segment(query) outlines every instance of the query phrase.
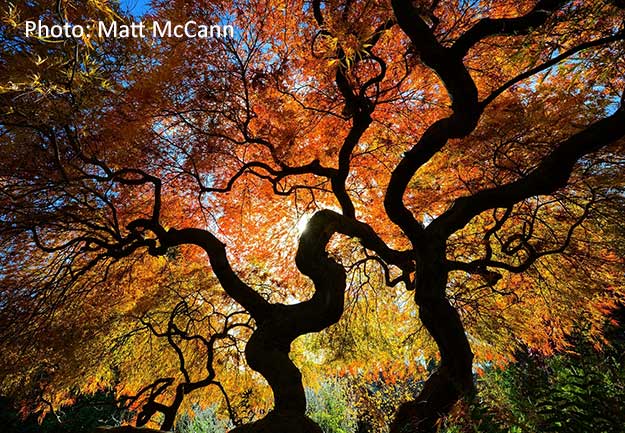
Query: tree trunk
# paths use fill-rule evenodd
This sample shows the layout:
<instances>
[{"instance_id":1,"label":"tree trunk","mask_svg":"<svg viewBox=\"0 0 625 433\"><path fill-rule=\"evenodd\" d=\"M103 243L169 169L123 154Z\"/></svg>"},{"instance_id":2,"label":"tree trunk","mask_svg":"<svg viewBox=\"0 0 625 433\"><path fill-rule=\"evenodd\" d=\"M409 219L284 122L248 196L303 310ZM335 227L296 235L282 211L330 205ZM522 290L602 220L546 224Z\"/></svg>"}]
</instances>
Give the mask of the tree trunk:
<instances>
[{"instance_id":1,"label":"tree trunk","mask_svg":"<svg viewBox=\"0 0 625 433\"><path fill-rule=\"evenodd\" d=\"M273 392L275 407L266 417L256 422L235 428L229 433L322 433L320 427L305 415L306 407L306 400L301 373L289 357L290 346L293 339L293 330L288 321L281 320L287 315L274 314L274 317L265 322L260 324L247 343L245 354L248 365L254 370L260 373L268 382Z\"/></svg>"},{"instance_id":2,"label":"tree trunk","mask_svg":"<svg viewBox=\"0 0 625 433\"><path fill-rule=\"evenodd\" d=\"M332 235L338 231L351 231L350 227L342 227L342 223L350 222L357 230L362 230L362 226L332 211L319 211L310 220L305 231L300 238L296 261L298 269L312 280L316 289L311 299L292 305L272 304L267 317L257 322L257 328L246 345L246 359L250 368L260 373L267 380L274 394L275 409L262 420L236 428L230 433L322 433L321 428L305 415L306 407L306 399L300 371L289 358L290 346L294 339L307 333L318 332L337 322L341 317L344 307L344 292L346 284L345 270L326 254L325 248Z\"/></svg>"},{"instance_id":3,"label":"tree trunk","mask_svg":"<svg viewBox=\"0 0 625 433\"><path fill-rule=\"evenodd\" d=\"M304 413L306 408L306 402L301 373L289 357L290 341L279 342L279 337L287 332L270 332L268 326L262 326L253 334L246 346L246 357L249 367L262 374L269 384L274 394L275 411L286 413Z\"/></svg>"},{"instance_id":4,"label":"tree trunk","mask_svg":"<svg viewBox=\"0 0 625 433\"><path fill-rule=\"evenodd\" d=\"M173 430L176 417L180 406L181 406L184 395L183 391L177 388L175 400L163 413L164 417L163 421L160 426L161 430L167 431Z\"/></svg>"},{"instance_id":5,"label":"tree trunk","mask_svg":"<svg viewBox=\"0 0 625 433\"><path fill-rule=\"evenodd\" d=\"M446 297L445 293L448 276L444 261L443 248L426 251L428 260L423 263L415 291L415 301L419 308L419 315L423 324L437 344L441 357L441 363L435 372L427 379L421 392L416 399L400 406L391 427L391 433L428 433L437 431L437 422L447 414L458 400L473 391L472 359L473 355L459 315Z\"/></svg>"}]
</instances>

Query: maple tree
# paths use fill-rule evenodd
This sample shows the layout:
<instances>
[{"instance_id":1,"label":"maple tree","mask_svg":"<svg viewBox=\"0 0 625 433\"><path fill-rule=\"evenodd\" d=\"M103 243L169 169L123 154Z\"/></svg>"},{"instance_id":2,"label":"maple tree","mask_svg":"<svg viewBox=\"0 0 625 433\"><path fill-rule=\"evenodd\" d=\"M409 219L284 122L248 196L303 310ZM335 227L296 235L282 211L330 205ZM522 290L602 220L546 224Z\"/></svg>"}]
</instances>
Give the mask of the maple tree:
<instances>
[{"instance_id":1,"label":"maple tree","mask_svg":"<svg viewBox=\"0 0 625 433\"><path fill-rule=\"evenodd\" d=\"M597 318L622 294L623 138L625 134L624 79L625 4L617 0L462 1L342 0L155 1L151 17L159 20L237 23L234 39L99 39L94 35L58 40L24 37L23 21L35 17L58 23L124 19L115 2L67 1L10 4L2 10L0 70L0 205L2 365L4 390L35 389L38 401L52 407L70 401L73 390L89 391L112 385L139 410L139 426L163 414L162 428L170 429L186 395L203 392L206 399L227 399L236 432L321 432L307 416L302 370L323 370L324 358L346 369L377 363L386 371L418 370L422 358L438 357L438 365L417 396L398 407L390 431L430 432L459 399L473 392L474 351L481 362L507 362L519 341L546 353L566 344L564 336L582 309ZM270 385L274 402L266 417L253 422L232 409L231 399L254 388L257 418L268 395L255 375L242 367L242 354L248 366ZM377 321L385 321L378 335L366 331Z\"/></svg>"}]
</instances>

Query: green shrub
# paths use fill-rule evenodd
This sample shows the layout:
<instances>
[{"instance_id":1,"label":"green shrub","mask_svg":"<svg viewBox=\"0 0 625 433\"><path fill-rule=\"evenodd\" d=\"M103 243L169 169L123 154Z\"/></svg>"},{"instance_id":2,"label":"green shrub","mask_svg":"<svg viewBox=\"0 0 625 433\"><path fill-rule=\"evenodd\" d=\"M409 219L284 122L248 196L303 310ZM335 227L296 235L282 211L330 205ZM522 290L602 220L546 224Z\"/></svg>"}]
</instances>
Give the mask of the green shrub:
<instances>
[{"instance_id":1,"label":"green shrub","mask_svg":"<svg viewBox=\"0 0 625 433\"><path fill-rule=\"evenodd\" d=\"M620 315L616 323L606 327L604 334L611 344L598 350L582 328L569 337L570 349L552 356L542 356L527 350L519 353L516 362L501 370L491 369L477 382L478 390L476 400L446 422L446 433L465 432L488 433L622 433L625 429L625 319L625 308L616 312Z\"/></svg>"},{"instance_id":2,"label":"green shrub","mask_svg":"<svg viewBox=\"0 0 625 433\"><path fill-rule=\"evenodd\" d=\"M356 433L356 421L354 405L350 399L347 386L337 379L322 382L318 390L306 389L307 405L307 415L312 419L319 424L324 433Z\"/></svg>"},{"instance_id":3,"label":"green shrub","mask_svg":"<svg viewBox=\"0 0 625 433\"><path fill-rule=\"evenodd\" d=\"M19 415L12 400L6 397L0 397L0 430L4 433L91 433L96 426L107 425L116 426L130 418L131 414L119 407L112 392L100 391L92 395L80 395L76 397L76 402L72 405L66 406L58 409L55 415L48 413L40 424L37 419L40 414L33 414L25 419Z\"/></svg>"},{"instance_id":4,"label":"green shrub","mask_svg":"<svg viewBox=\"0 0 625 433\"><path fill-rule=\"evenodd\" d=\"M192 413L182 415L176 425L175 432L178 433L225 433L233 427L230 422L220 419L217 415L217 405L212 405L202 409L198 404L194 404L192 408Z\"/></svg>"}]
</instances>

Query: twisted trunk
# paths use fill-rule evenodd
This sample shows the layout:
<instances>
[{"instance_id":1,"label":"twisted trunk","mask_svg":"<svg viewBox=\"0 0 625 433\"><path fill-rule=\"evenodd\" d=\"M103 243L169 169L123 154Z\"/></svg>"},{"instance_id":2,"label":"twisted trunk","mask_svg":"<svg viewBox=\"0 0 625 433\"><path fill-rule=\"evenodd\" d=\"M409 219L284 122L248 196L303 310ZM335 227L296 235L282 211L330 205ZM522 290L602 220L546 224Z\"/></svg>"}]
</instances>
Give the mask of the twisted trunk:
<instances>
[{"instance_id":1,"label":"twisted trunk","mask_svg":"<svg viewBox=\"0 0 625 433\"><path fill-rule=\"evenodd\" d=\"M260 421L233 429L230 433L322 433L320 427L305 416L306 403L301 374L289 357L290 345L298 337L307 333L318 332L337 322L343 313L346 276L344 268L330 257L326 251L327 245L333 235L339 233L359 239L364 247L374 251L386 262L395 264L405 271L413 256L408 252L397 251L388 247L369 225L329 210L322 210L313 215L300 239L296 256L296 264L300 272L312 280L315 290L310 299L293 305L271 304L241 280L231 268L226 256L224 245L209 232L199 229L169 229L155 228L161 241L163 251L170 247L183 244L193 244L202 247L209 256L212 268L226 292L249 311L256 322L257 327L246 346L246 358L250 367L261 374L268 382L274 394L275 405L273 410Z\"/></svg>"},{"instance_id":2,"label":"twisted trunk","mask_svg":"<svg viewBox=\"0 0 625 433\"><path fill-rule=\"evenodd\" d=\"M444 258L444 247L435 244L428 247L419 261L421 270L415 290L415 301L419 308L419 318L437 344L441 357L441 361L436 371L427 379L421 392L414 400L403 404L397 411L391 427L391 433L427 433L436 431L438 421L447 414L459 399L473 391L472 363L473 355L458 312L450 303L445 294L448 274Z\"/></svg>"},{"instance_id":3,"label":"twisted trunk","mask_svg":"<svg viewBox=\"0 0 625 433\"><path fill-rule=\"evenodd\" d=\"M233 429L231 433L265 432L278 433L323 433L318 425L305 416L306 404L305 394L300 371L289 358L290 345L295 338L310 332L317 332L337 322L341 316L344 308L345 270L328 256L325 250L327 244L331 237L339 228L340 222L345 217L330 211L320 211L312 217L300 239L296 260L296 264L301 272L312 280L315 286L315 291L311 299L294 305L272 304L266 319L257 322L257 327L246 347L246 357L249 367L260 373L268 382L273 392L275 405L273 411L260 421Z\"/></svg>"},{"instance_id":4,"label":"twisted trunk","mask_svg":"<svg viewBox=\"0 0 625 433\"><path fill-rule=\"evenodd\" d=\"M301 373L289 357L290 345L294 337L289 326L288 313L283 317L277 312L268 320L260 324L247 343L245 354L249 367L261 374L267 381L274 394L274 409L264 418L254 423L235 428L231 433L269 432L276 433L323 433L318 425L305 416L306 400Z\"/></svg>"}]
</instances>

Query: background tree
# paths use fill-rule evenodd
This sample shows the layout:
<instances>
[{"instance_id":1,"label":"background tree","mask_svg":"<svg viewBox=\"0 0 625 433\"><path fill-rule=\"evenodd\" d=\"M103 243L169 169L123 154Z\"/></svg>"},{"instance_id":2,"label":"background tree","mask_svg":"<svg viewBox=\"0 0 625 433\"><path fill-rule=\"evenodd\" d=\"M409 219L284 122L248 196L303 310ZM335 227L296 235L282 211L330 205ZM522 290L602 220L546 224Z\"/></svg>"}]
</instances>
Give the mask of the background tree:
<instances>
[{"instance_id":1,"label":"background tree","mask_svg":"<svg viewBox=\"0 0 625 433\"><path fill-rule=\"evenodd\" d=\"M399 407L390 431L434 431L440 418L473 389L473 354L504 363L521 341L547 353L566 343L563 337L582 308L598 318L600 306L621 294L619 239L610 228L623 216L622 163L625 110L623 103L623 4L617 1L477 1L473 2L312 0L212 2L154 2L154 19L224 22L231 19L239 26L234 39L99 40L89 34L82 40L25 39L22 21L37 15L51 22L116 19L116 6L101 2L57 2L53 11L36 2L5 8L0 33L3 40L0 116L0 211L3 351L10 354L7 364L26 366L5 379L5 389L33 368L49 364L46 390L60 396L63 390L51 379L70 388L105 383L111 367L98 356L122 327L116 318L138 312L123 306L139 295L150 306L173 305L164 330L154 326L150 315L138 314L143 325L176 352L174 365L183 378L179 390L193 386L180 345L199 350L212 340L246 339L246 363L270 384L275 406L263 419L232 431L319 432L319 426L305 415L306 402L301 372L289 355L295 339L336 325L344 313L346 291L359 306L361 288L376 273L374 291L412 291L414 305L397 300L379 304L398 331L422 328L430 336L411 340L416 354L404 360L413 369L436 352L440 362L417 396ZM159 259L196 269L204 265L205 255L223 292L217 316L223 319L242 309L254 321L251 336L227 334L227 323L207 337L178 325L176 314L190 304L164 301L159 292ZM149 397L144 408L145 416L167 409ZM66 359L80 360L81 375L70 374ZM130 293L124 291L137 273L145 283ZM187 324L201 325L187 314Z\"/></svg>"}]
</instances>

